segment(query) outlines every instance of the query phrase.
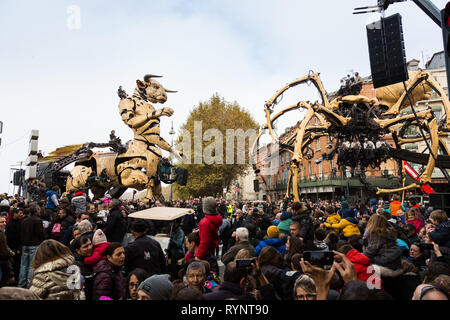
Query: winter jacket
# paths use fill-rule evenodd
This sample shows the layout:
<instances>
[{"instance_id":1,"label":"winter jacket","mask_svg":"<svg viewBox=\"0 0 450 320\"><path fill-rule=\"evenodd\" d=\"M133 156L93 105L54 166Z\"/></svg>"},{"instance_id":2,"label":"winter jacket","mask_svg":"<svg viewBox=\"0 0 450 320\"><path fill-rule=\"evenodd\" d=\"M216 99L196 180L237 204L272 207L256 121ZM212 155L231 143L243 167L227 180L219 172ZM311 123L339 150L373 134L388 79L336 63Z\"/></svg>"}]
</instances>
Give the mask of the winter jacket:
<instances>
[{"instance_id":1,"label":"winter jacket","mask_svg":"<svg viewBox=\"0 0 450 320\"><path fill-rule=\"evenodd\" d=\"M40 297L41 299L50 300L78 300L80 297L81 283L81 279L79 271L79 268L74 267L75 258L71 255L43 264L34 271L34 275L31 281L30 290ZM68 284L72 284L73 286L68 286Z\"/></svg>"},{"instance_id":2,"label":"winter jacket","mask_svg":"<svg viewBox=\"0 0 450 320\"><path fill-rule=\"evenodd\" d=\"M84 283L83 288L85 300L89 301L92 300L92 294L94 279L94 275L93 268L90 266L85 264L84 261L85 257L79 256L79 255L75 253L74 256L75 256L75 260L74 264L80 268L80 272L84 279Z\"/></svg>"},{"instance_id":3,"label":"winter jacket","mask_svg":"<svg viewBox=\"0 0 450 320\"><path fill-rule=\"evenodd\" d=\"M285 211L281 214L279 223L277 226L279 230L280 233L289 234L290 230L290 225L292 221L292 213Z\"/></svg>"},{"instance_id":4,"label":"winter jacket","mask_svg":"<svg viewBox=\"0 0 450 320\"><path fill-rule=\"evenodd\" d=\"M114 208L109 214L105 227L103 231L107 238L109 242L117 242L121 243L125 235L127 226L126 222L122 215L122 214L118 208Z\"/></svg>"},{"instance_id":5,"label":"winter jacket","mask_svg":"<svg viewBox=\"0 0 450 320\"><path fill-rule=\"evenodd\" d=\"M3 264L8 263L10 257L13 256L13 253L7 244L7 240L4 232L0 230L0 264Z\"/></svg>"},{"instance_id":6,"label":"winter jacket","mask_svg":"<svg viewBox=\"0 0 450 320\"><path fill-rule=\"evenodd\" d=\"M368 269L372 264L369 258L355 249L351 249L346 255L346 256L352 263L354 267L358 279L366 282L374 273L374 269L370 272L368 272Z\"/></svg>"},{"instance_id":7,"label":"winter jacket","mask_svg":"<svg viewBox=\"0 0 450 320\"><path fill-rule=\"evenodd\" d=\"M82 195L80 195L72 198L71 203L75 210L75 213L78 214L85 213L86 211L86 198Z\"/></svg>"},{"instance_id":8,"label":"winter jacket","mask_svg":"<svg viewBox=\"0 0 450 320\"><path fill-rule=\"evenodd\" d=\"M439 226L437 226L436 230L432 232L429 234L429 238L440 246L450 247L450 221L444 221L446 222L442 222Z\"/></svg>"},{"instance_id":9,"label":"winter jacket","mask_svg":"<svg viewBox=\"0 0 450 320\"><path fill-rule=\"evenodd\" d=\"M203 260L210 255L213 254L219 242L219 237L218 232L219 228L222 224L223 220L221 214L205 214L205 216L199 223L198 229L199 227L200 244L198 249L196 253L196 257Z\"/></svg>"},{"instance_id":10,"label":"winter jacket","mask_svg":"<svg viewBox=\"0 0 450 320\"><path fill-rule=\"evenodd\" d=\"M268 246L271 246L278 250L282 256L284 256L286 249L286 245L284 241L280 239L276 238L269 238L259 242L258 246L255 249L256 256L257 254L258 256L260 252L264 247Z\"/></svg>"},{"instance_id":11,"label":"winter jacket","mask_svg":"<svg viewBox=\"0 0 450 320\"><path fill-rule=\"evenodd\" d=\"M84 264L94 267L97 263L106 258L105 252L110 242L105 242L94 245L92 255L84 259Z\"/></svg>"},{"instance_id":12,"label":"winter jacket","mask_svg":"<svg viewBox=\"0 0 450 320\"><path fill-rule=\"evenodd\" d=\"M7 225L5 229L5 233L7 238L8 244L9 247L13 250L18 250L21 246L21 221L18 219L11 219Z\"/></svg>"},{"instance_id":13,"label":"winter jacket","mask_svg":"<svg viewBox=\"0 0 450 320\"><path fill-rule=\"evenodd\" d=\"M222 282L217 291L209 293L208 293L204 295L203 294L204 300L217 300L236 299L241 296L244 292L242 288L238 284L226 281Z\"/></svg>"},{"instance_id":14,"label":"winter jacket","mask_svg":"<svg viewBox=\"0 0 450 320\"><path fill-rule=\"evenodd\" d=\"M414 225L416 229L416 233L419 234L423 227L423 220L420 218L413 220L408 220L407 223L412 224Z\"/></svg>"},{"instance_id":15,"label":"winter jacket","mask_svg":"<svg viewBox=\"0 0 450 320\"><path fill-rule=\"evenodd\" d=\"M403 210L401 211L405 211L405 207L398 201L392 201L390 204L389 212L390 212L392 216L398 216L398 211Z\"/></svg>"},{"instance_id":16,"label":"winter jacket","mask_svg":"<svg viewBox=\"0 0 450 320\"><path fill-rule=\"evenodd\" d=\"M279 297L283 297L284 295L283 284L284 275L287 270L285 270L277 266L271 265L265 265L261 266L261 271L267 279L273 286L275 291L278 295Z\"/></svg>"},{"instance_id":17,"label":"winter jacket","mask_svg":"<svg viewBox=\"0 0 450 320\"><path fill-rule=\"evenodd\" d=\"M242 241L230 248L226 254L221 259L224 265L226 265L230 262L233 261L236 255L241 249L245 249L249 252L251 257L252 257L256 256L255 249L248 241Z\"/></svg>"},{"instance_id":18,"label":"winter jacket","mask_svg":"<svg viewBox=\"0 0 450 320\"><path fill-rule=\"evenodd\" d=\"M93 269L95 276L93 288L92 300L99 300L100 296L105 296L109 297L114 300L120 300L125 296L126 292L125 281L121 272L121 267L116 266L112 264L112 263L105 259L100 261Z\"/></svg>"},{"instance_id":19,"label":"winter jacket","mask_svg":"<svg viewBox=\"0 0 450 320\"><path fill-rule=\"evenodd\" d=\"M175 230L174 230L170 239L168 249L170 257L173 260L177 260L177 261L183 257L184 257L185 253L184 247L185 239L185 235L183 229L179 227Z\"/></svg>"},{"instance_id":20,"label":"winter jacket","mask_svg":"<svg viewBox=\"0 0 450 320\"><path fill-rule=\"evenodd\" d=\"M46 193L47 197L47 203L45 208L54 210L59 204L58 200L60 197L59 195L52 190L48 190Z\"/></svg>"},{"instance_id":21,"label":"winter jacket","mask_svg":"<svg viewBox=\"0 0 450 320\"><path fill-rule=\"evenodd\" d=\"M360 231L358 227L358 221L356 218L350 217L349 218L345 218L340 221L339 223L335 224L329 223L325 223L326 227L334 229L338 231L342 230L343 235L348 238L349 237L353 235L361 235Z\"/></svg>"},{"instance_id":22,"label":"winter jacket","mask_svg":"<svg viewBox=\"0 0 450 320\"><path fill-rule=\"evenodd\" d=\"M70 215L67 215L61 222L61 235L60 240L64 245L68 246L69 243L72 237L73 226L76 222L75 218Z\"/></svg>"},{"instance_id":23,"label":"winter jacket","mask_svg":"<svg viewBox=\"0 0 450 320\"><path fill-rule=\"evenodd\" d=\"M38 216L34 215L30 215L22 220L21 225L21 242L22 246L38 246L45 238L45 233L42 220Z\"/></svg>"},{"instance_id":24,"label":"winter jacket","mask_svg":"<svg viewBox=\"0 0 450 320\"><path fill-rule=\"evenodd\" d=\"M395 238L390 237L381 239L374 235L373 237L369 238L368 245L365 249L363 253L366 256L371 260L372 264L378 265L392 270L396 270L401 268L401 250L397 243Z\"/></svg>"},{"instance_id":25,"label":"winter jacket","mask_svg":"<svg viewBox=\"0 0 450 320\"><path fill-rule=\"evenodd\" d=\"M159 243L155 240L147 236L141 236L136 239L125 247L125 262L124 266L126 275L127 274L137 268L141 268L147 271L149 275L166 273L166 263L165 256Z\"/></svg>"},{"instance_id":26,"label":"winter jacket","mask_svg":"<svg viewBox=\"0 0 450 320\"><path fill-rule=\"evenodd\" d=\"M335 214L331 214L327 217L326 222L327 223L331 224L332 223L336 224L340 222L341 220L341 216L337 213L333 213Z\"/></svg>"},{"instance_id":27,"label":"winter jacket","mask_svg":"<svg viewBox=\"0 0 450 320\"><path fill-rule=\"evenodd\" d=\"M370 200L370 213L371 215L376 213L377 208L378 208L377 204L377 200L373 198L371 199Z\"/></svg>"}]
</instances>

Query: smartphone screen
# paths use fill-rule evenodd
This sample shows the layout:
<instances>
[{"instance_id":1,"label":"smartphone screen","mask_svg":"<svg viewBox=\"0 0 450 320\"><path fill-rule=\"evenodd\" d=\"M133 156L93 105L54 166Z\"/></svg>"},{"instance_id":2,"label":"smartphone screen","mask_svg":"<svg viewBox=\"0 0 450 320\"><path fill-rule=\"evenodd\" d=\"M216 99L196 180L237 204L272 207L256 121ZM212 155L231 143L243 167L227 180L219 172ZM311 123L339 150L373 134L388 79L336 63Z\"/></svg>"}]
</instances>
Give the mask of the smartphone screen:
<instances>
[{"instance_id":1,"label":"smartphone screen","mask_svg":"<svg viewBox=\"0 0 450 320\"><path fill-rule=\"evenodd\" d=\"M305 251L303 255L304 256L304 260L315 266L328 270L331 269L334 259L334 253L331 251Z\"/></svg>"},{"instance_id":2,"label":"smartphone screen","mask_svg":"<svg viewBox=\"0 0 450 320\"><path fill-rule=\"evenodd\" d=\"M250 267L252 263L252 260L250 259L237 259L236 262L236 267L239 268L243 268Z\"/></svg>"}]
</instances>

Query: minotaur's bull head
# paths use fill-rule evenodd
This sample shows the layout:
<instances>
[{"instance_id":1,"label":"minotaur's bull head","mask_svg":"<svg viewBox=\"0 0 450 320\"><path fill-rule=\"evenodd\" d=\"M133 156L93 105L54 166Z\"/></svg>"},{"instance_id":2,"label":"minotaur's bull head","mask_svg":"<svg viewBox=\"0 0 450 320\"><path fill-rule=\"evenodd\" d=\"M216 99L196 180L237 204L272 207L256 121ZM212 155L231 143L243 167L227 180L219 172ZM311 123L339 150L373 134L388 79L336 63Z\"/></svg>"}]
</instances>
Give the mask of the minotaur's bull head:
<instances>
[{"instance_id":1,"label":"minotaur's bull head","mask_svg":"<svg viewBox=\"0 0 450 320\"><path fill-rule=\"evenodd\" d=\"M165 89L162 85L152 78L163 77L155 75L148 74L144 76L144 81L136 80L137 84L137 88L141 96L145 97L147 99L151 102L156 103L163 103L167 101L167 94L165 93L169 93L178 92L171 90Z\"/></svg>"}]
</instances>

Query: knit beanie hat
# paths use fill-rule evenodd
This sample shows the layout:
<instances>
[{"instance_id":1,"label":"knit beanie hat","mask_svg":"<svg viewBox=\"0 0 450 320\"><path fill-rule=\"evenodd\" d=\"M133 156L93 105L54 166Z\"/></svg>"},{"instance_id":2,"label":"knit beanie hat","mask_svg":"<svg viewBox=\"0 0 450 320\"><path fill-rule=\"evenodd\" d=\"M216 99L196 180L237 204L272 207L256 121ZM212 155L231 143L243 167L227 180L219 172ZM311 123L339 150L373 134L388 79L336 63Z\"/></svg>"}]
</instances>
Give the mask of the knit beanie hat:
<instances>
[{"instance_id":1,"label":"knit beanie hat","mask_svg":"<svg viewBox=\"0 0 450 320\"><path fill-rule=\"evenodd\" d=\"M344 210L349 208L349 206L348 202L344 200L344 201L341 202L341 208Z\"/></svg>"},{"instance_id":2,"label":"knit beanie hat","mask_svg":"<svg viewBox=\"0 0 450 320\"><path fill-rule=\"evenodd\" d=\"M217 206L215 198L214 198L210 196L203 199L202 208L203 206L203 212L206 214L215 214L217 213L216 208Z\"/></svg>"},{"instance_id":3,"label":"knit beanie hat","mask_svg":"<svg viewBox=\"0 0 450 320\"><path fill-rule=\"evenodd\" d=\"M269 238L278 238L279 234L279 231L277 226L271 225L273 226L270 226L267 230L267 234Z\"/></svg>"},{"instance_id":4,"label":"knit beanie hat","mask_svg":"<svg viewBox=\"0 0 450 320\"><path fill-rule=\"evenodd\" d=\"M92 243L94 245L96 245L102 243L106 243L107 241L106 235L105 235L101 229L97 229L99 230L96 230L93 236Z\"/></svg>"},{"instance_id":5,"label":"knit beanie hat","mask_svg":"<svg viewBox=\"0 0 450 320\"><path fill-rule=\"evenodd\" d=\"M141 282L138 289L144 291L147 295L151 297L152 300L170 300L173 290L173 285L169 279L169 274L160 274L158 275L154 275Z\"/></svg>"}]
</instances>

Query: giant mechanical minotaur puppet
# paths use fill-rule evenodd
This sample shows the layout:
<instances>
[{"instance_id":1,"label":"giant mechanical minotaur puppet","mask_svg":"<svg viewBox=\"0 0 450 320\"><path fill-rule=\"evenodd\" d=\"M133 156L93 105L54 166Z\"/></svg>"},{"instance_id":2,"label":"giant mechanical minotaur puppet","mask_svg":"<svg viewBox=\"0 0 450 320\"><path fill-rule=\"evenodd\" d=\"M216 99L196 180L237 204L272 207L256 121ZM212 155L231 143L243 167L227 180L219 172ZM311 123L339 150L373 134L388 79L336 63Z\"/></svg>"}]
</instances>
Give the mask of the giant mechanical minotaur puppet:
<instances>
[{"instance_id":1,"label":"giant mechanical minotaur puppet","mask_svg":"<svg viewBox=\"0 0 450 320\"><path fill-rule=\"evenodd\" d=\"M369 166L376 168L382 162L389 158L414 162L424 165L424 170L420 176L420 182L406 185L398 189L377 189L378 194L398 192L420 187L431 182L431 176L435 167L445 170L450 167L450 147L446 139L450 131L450 100L433 76L423 71L410 72L409 80L405 84L401 83L378 88L376 92L376 99L370 99L360 94L361 85L341 90L336 98L329 102L318 73L312 73L289 83L275 93L265 104L266 123L261 127L258 138L252 148L255 156L257 151L257 143L262 133L268 130L274 144L279 144L280 151L284 150L292 153L286 193L286 198L294 197L295 201L299 201L298 185L302 159L312 159L314 151L310 146L313 141L323 136L329 136L331 141L330 152L322 154L322 160L331 160L338 153L338 165L345 166L360 167L362 172ZM285 108L273 115L275 107L286 90L302 83L313 83L318 90L322 101L318 102L301 101ZM285 113L303 108L307 111L298 128L290 133L281 144L274 130L274 122ZM402 111L419 101L428 100L433 90L439 96L443 106L439 121L430 107L426 107L416 112L402 113ZM410 151L403 148L406 144L422 142L427 146L423 153ZM386 141L388 136L394 140L395 146L389 145ZM309 121L315 117L318 124L312 125ZM257 175L260 170L254 166Z\"/></svg>"},{"instance_id":2,"label":"giant mechanical minotaur puppet","mask_svg":"<svg viewBox=\"0 0 450 320\"><path fill-rule=\"evenodd\" d=\"M167 106L157 110L152 104L167 102L167 92L177 92L168 90L152 78L161 76L145 75L143 81L137 80L137 85L132 96L127 95L124 91L119 90L120 101L119 106L120 115L125 124L133 131L134 139L130 141L125 146L115 145L111 142L106 144L90 143L62 147L50 153L50 156L40 159L39 163L56 162L52 170L57 171L70 163L75 162L75 166L70 172L66 186L66 191L74 191L82 189L91 189L95 198L102 197L107 191L112 192L114 197L118 197L128 188L134 188L138 190L147 189L146 198L150 200L161 198L161 188L158 170L162 157L160 149L166 150L181 160L181 155L160 137L160 116L166 116L170 117L174 111ZM93 147L101 148L112 147L112 152L92 152Z\"/></svg>"}]
</instances>

